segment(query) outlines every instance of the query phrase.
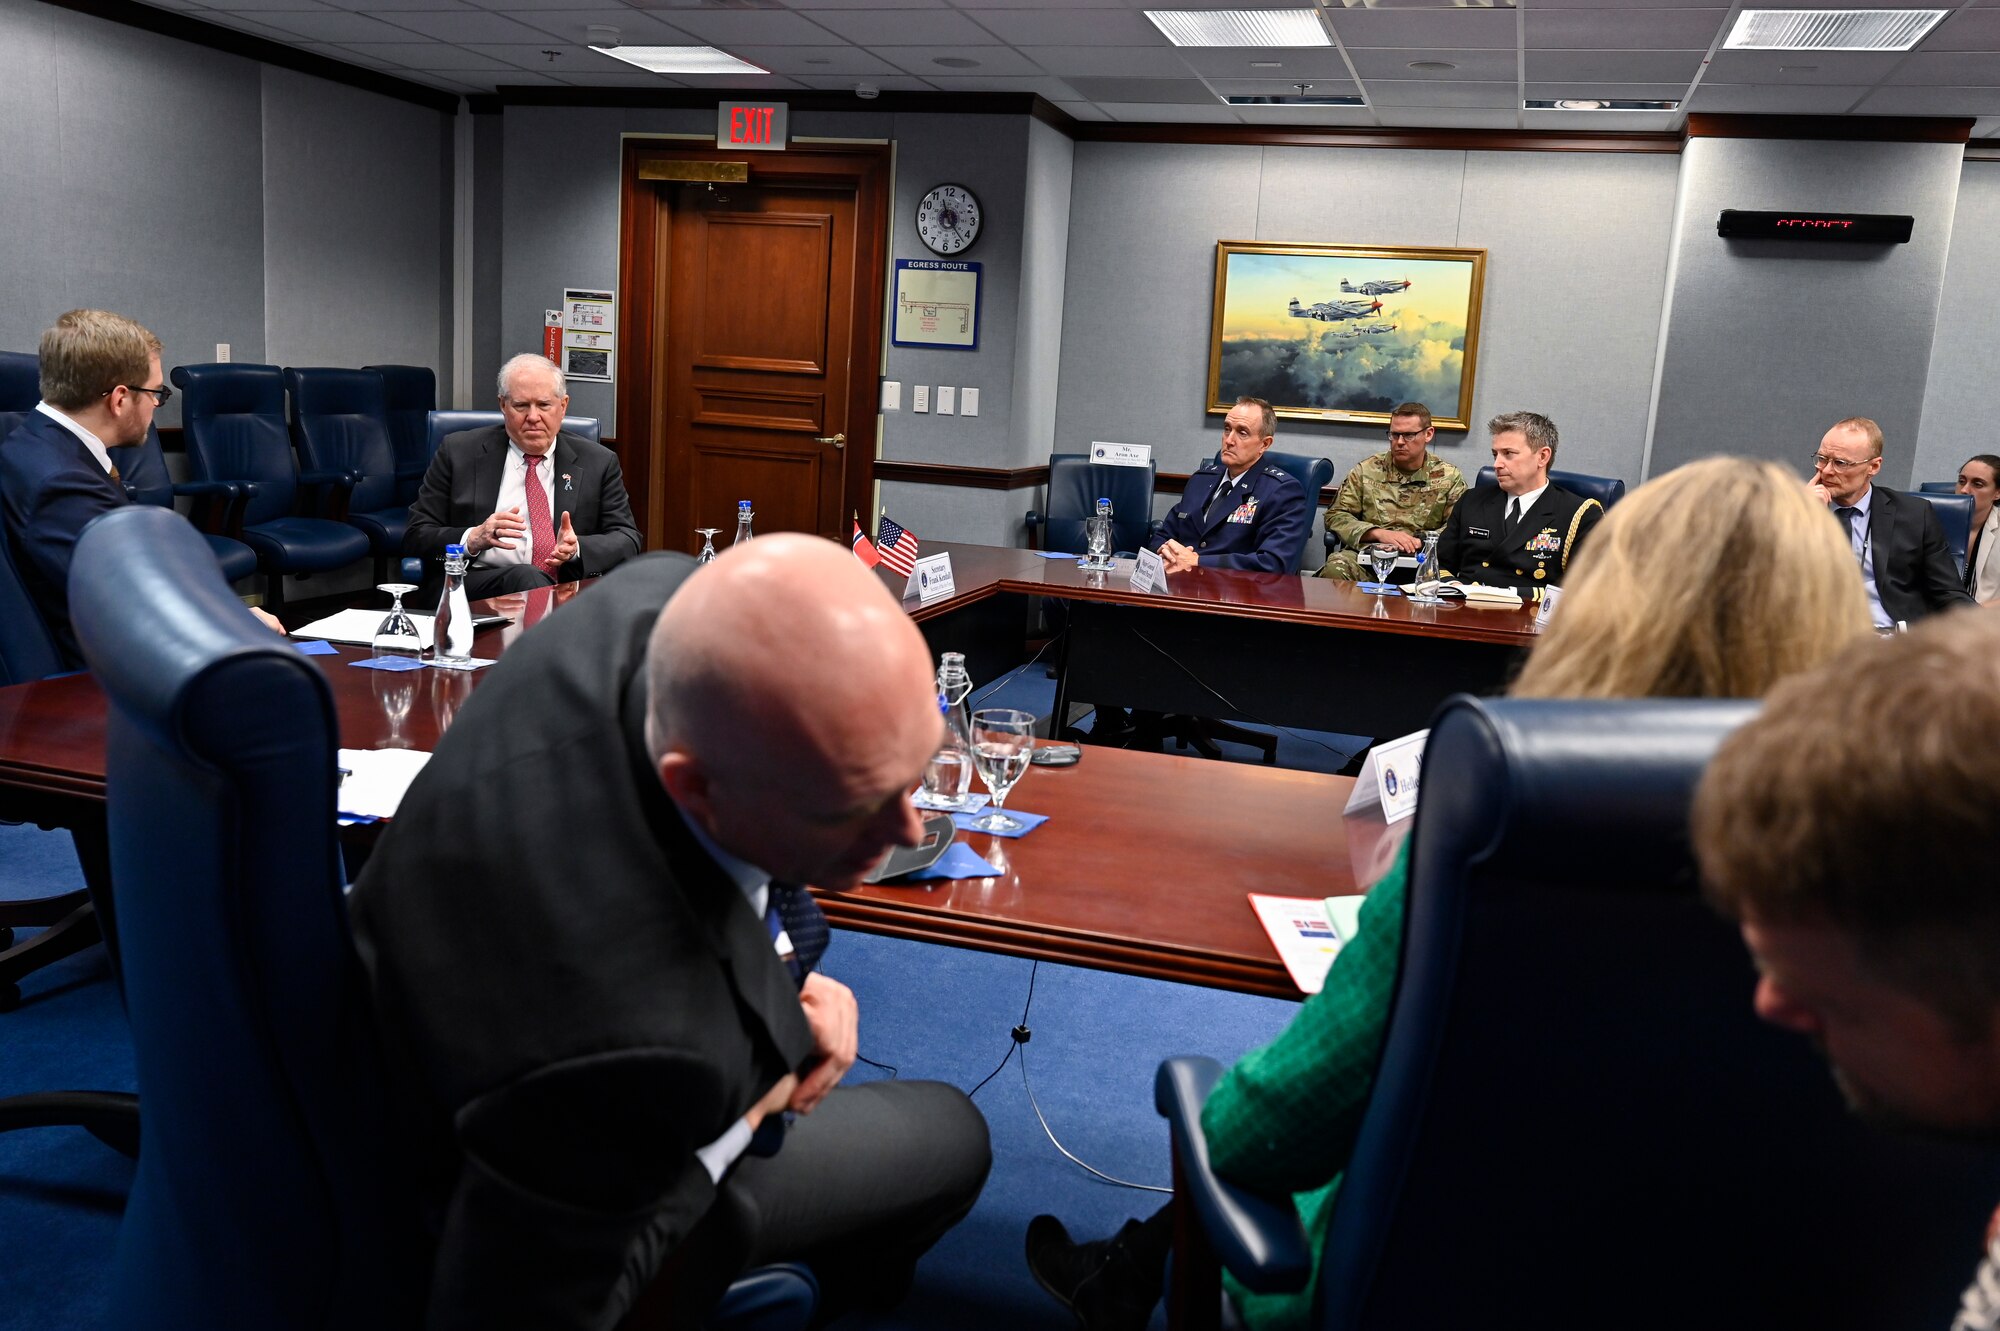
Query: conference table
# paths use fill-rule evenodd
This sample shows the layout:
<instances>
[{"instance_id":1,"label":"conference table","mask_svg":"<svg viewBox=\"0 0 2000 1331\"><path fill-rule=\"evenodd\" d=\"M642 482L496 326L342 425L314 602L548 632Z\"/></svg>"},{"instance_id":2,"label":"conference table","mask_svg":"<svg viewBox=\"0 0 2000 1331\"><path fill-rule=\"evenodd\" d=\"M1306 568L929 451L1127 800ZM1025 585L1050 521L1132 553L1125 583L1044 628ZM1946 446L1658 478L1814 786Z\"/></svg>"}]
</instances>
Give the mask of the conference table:
<instances>
[{"instance_id":1,"label":"conference table","mask_svg":"<svg viewBox=\"0 0 2000 1331\"><path fill-rule=\"evenodd\" d=\"M1375 813L1341 816L1352 782L1346 778L1088 746L1080 763L1071 768L1031 768L1010 797L1010 807L1049 815L1049 821L1016 840L963 832L969 846L1002 872L994 877L923 884L875 885L820 896L830 920L841 927L1294 999L1299 995L1248 903L1248 893L1317 898L1358 891L1385 870L1401 833ZM92 677L80 674L0 689L0 817L74 829L81 845L101 843L105 792L105 702ZM354 668L373 653L368 648L340 647L331 655L308 657L325 672L338 710L342 747L432 749L485 673L427 669L394 673ZM477 634L474 655L493 658L589 584L572 584L483 603L513 622ZM923 606L918 618L937 621L951 607ZM365 854L371 830L357 829L354 851Z\"/></svg>"}]
</instances>

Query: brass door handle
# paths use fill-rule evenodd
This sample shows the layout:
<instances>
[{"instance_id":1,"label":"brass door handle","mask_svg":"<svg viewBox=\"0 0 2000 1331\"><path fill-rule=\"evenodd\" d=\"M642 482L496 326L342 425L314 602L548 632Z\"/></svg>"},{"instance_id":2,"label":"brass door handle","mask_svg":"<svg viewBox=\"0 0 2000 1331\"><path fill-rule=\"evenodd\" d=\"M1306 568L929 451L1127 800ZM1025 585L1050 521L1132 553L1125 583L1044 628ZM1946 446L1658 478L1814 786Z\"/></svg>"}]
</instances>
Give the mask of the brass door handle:
<instances>
[{"instance_id":1,"label":"brass door handle","mask_svg":"<svg viewBox=\"0 0 2000 1331\"><path fill-rule=\"evenodd\" d=\"M815 437L815 442L825 445L830 445L837 449L845 449L846 435L842 432L831 436Z\"/></svg>"}]
</instances>

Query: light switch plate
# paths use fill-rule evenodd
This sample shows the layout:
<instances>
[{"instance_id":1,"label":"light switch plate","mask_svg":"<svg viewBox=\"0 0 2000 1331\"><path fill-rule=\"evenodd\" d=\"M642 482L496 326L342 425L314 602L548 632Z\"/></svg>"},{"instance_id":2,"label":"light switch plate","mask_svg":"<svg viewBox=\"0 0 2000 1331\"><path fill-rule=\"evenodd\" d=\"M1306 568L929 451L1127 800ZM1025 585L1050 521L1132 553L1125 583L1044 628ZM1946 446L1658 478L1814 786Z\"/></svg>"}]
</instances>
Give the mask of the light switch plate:
<instances>
[{"instance_id":1,"label":"light switch plate","mask_svg":"<svg viewBox=\"0 0 2000 1331\"><path fill-rule=\"evenodd\" d=\"M881 405L880 409L885 412L900 411L902 386L899 381L886 381L882 383Z\"/></svg>"},{"instance_id":2,"label":"light switch plate","mask_svg":"<svg viewBox=\"0 0 2000 1331\"><path fill-rule=\"evenodd\" d=\"M941 415L950 415L955 414L956 387L950 386L940 386L937 391L937 413Z\"/></svg>"},{"instance_id":3,"label":"light switch plate","mask_svg":"<svg viewBox=\"0 0 2000 1331\"><path fill-rule=\"evenodd\" d=\"M960 396L960 415L967 417L975 417L979 415L979 403L980 389L969 386L962 389Z\"/></svg>"},{"instance_id":4,"label":"light switch plate","mask_svg":"<svg viewBox=\"0 0 2000 1331\"><path fill-rule=\"evenodd\" d=\"M227 343L217 343L215 347L215 362L220 363L229 363L231 359L231 345Z\"/></svg>"},{"instance_id":5,"label":"light switch plate","mask_svg":"<svg viewBox=\"0 0 2000 1331\"><path fill-rule=\"evenodd\" d=\"M930 409L930 389L928 385L916 385L912 391L912 403L913 411L919 413L928 413Z\"/></svg>"}]
</instances>

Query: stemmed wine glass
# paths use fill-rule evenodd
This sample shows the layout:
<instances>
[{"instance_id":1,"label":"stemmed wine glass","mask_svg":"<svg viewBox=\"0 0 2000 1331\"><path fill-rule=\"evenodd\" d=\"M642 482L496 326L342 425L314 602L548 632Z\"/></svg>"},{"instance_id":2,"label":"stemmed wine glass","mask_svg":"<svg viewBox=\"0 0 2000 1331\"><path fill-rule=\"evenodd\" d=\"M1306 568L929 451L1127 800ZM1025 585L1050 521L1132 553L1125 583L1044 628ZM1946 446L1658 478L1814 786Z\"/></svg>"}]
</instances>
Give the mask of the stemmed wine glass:
<instances>
[{"instance_id":1,"label":"stemmed wine glass","mask_svg":"<svg viewBox=\"0 0 2000 1331\"><path fill-rule=\"evenodd\" d=\"M1436 578L1435 565L1436 549L1441 533L1437 530L1429 530L1422 533L1423 545L1416 557L1418 565L1412 586L1406 593L1407 599L1413 603L1430 604L1443 604L1443 598L1417 591L1417 587Z\"/></svg>"},{"instance_id":2,"label":"stemmed wine glass","mask_svg":"<svg viewBox=\"0 0 2000 1331\"><path fill-rule=\"evenodd\" d=\"M1396 547L1386 542L1374 542L1363 547L1361 554L1375 572L1376 580L1372 588L1378 598L1391 590L1387 579L1401 553Z\"/></svg>"},{"instance_id":3,"label":"stemmed wine glass","mask_svg":"<svg viewBox=\"0 0 2000 1331\"><path fill-rule=\"evenodd\" d=\"M1025 824L1001 811L1007 795L1029 766L1034 744L1033 729L1036 719L1031 713L1013 709L982 709L973 713L971 719L974 765L991 795L991 811L973 820L972 827L984 832L1011 832L1020 830Z\"/></svg>"},{"instance_id":4,"label":"stemmed wine glass","mask_svg":"<svg viewBox=\"0 0 2000 1331\"><path fill-rule=\"evenodd\" d=\"M393 596L392 609L376 629L371 645L374 650L418 654L422 652L423 645L414 621L403 609L402 596L418 589L415 585L402 583L380 584L377 589Z\"/></svg>"},{"instance_id":5,"label":"stemmed wine glass","mask_svg":"<svg viewBox=\"0 0 2000 1331\"><path fill-rule=\"evenodd\" d=\"M703 537L703 546L697 557L698 564L708 564L717 558L717 552L713 544L713 538L722 529L714 528L697 528L695 532Z\"/></svg>"}]
</instances>

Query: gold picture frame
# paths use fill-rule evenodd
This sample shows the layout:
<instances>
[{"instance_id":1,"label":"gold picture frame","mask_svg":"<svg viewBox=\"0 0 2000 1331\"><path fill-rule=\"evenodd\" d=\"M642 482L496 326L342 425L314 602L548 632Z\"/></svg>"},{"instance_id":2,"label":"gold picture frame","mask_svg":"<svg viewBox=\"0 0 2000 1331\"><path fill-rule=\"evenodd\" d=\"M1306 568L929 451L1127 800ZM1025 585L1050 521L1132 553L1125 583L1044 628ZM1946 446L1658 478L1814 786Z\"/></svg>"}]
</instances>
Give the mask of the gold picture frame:
<instances>
[{"instance_id":1,"label":"gold picture frame","mask_svg":"<svg viewBox=\"0 0 2000 1331\"><path fill-rule=\"evenodd\" d=\"M1476 368L1486 249L1225 241L1217 242L1206 412L1224 414L1240 396L1263 397L1284 418L1386 425L1391 407L1406 401L1424 402L1439 429L1468 430Z\"/></svg>"}]
</instances>

